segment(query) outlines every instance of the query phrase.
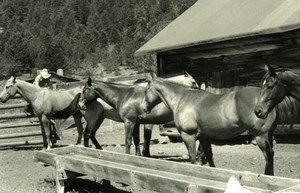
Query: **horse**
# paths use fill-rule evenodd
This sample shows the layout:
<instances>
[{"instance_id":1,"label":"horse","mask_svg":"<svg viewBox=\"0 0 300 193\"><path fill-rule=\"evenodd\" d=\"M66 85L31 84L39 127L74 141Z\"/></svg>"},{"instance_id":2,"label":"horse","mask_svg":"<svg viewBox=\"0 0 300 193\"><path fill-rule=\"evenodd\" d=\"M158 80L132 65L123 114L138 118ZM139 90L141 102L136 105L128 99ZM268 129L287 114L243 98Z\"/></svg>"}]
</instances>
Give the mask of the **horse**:
<instances>
[{"instance_id":1,"label":"horse","mask_svg":"<svg viewBox=\"0 0 300 193\"><path fill-rule=\"evenodd\" d=\"M259 88L253 87L246 87L224 94L215 94L202 90L193 90L160 78L156 78L149 81L141 108L144 112L145 117L154 110L153 107L162 101L166 106L170 108L173 114L175 124L187 148L191 163L196 163L196 141L199 140L200 144L208 161L210 167L215 167L212 157L213 157L210 140L218 140L234 138L247 130L256 137L257 144L263 153L266 162L265 167L265 174L270 175L274 175L273 158L274 154L272 140L273 132L276 127L276 111L271 111L267 119L258 119L254 113L254 108L259 92Z\"/></svg>"},{"instance_id":2,"label":"horse","mask_svg":"<svg viewBox=\"0 0 300 193\"><path fill-rule=\"evenodd\" d=\"M172 114L167 107L164 106L164 104L158 104L153 113L146 117L142 118L140 116L142 113L140 106L144 97L144 93L146 88L147 87L135 84L133 85L127 85L116 83L112 83L99 81L93 85L90 77L87 82L82 91L80 102L82 108L88 108L89 102L97 100L99 98L111 107L116 110L114 113L115 115L116 111L118 116L114 116L121 119L119 121L124 123L125 129L125 153L130 154L130 147L132 142L132 138L134 138L135 150L135 155L141 155L139 147L139 124L161 124L169 122L173 120ZM197 82L187 72L183 75L168 78L169 80L178 82L179 83L188 86L188 87L199 88ZM149 147L150 140L151 136L151 130L147 129L148 134L146 138L145 136L144 151L143 152L144 156L150 156ZM85 117L88 122L97 122L97 117L95 114L91 117L87 116ZM93 126L90 128L98 128ZM102 120L100 117L100 123ZM86 105L88 107L83 107Z\"/></svg>"},{"instance_id":3,"label":"horse","mask_svg":"<svg viewBox=\"0 0 300 193\"><path fill-rule=\"evenodd\" d=\"M78 131L78 136L76 144L80 144L83 132L83 128L81 123L82 115L77 105L79 100L82 89L78 87L76 88L65 90L54 90L43 88L21 80L16 80L16 77L12 76L11 78L7 80L6 84L0 96L0 100L3 104L18 93L32 106L35 114L38 118L41 126L42 135L43 139L43 149L51 149L50 141L51 142L50 138L51 130L49 126L50 119L65 119L73 115Z\"/></svg>"},{"instance_id":4,"label":"horse","mask_svg":"<svg viewBox=\"0 0 300 193\"><path fill-rule=\"evenodd\" d=\"M256 104L255 110L255 114L260 118L264 119L268 116L269 112L287 96L292 97L300 101L300 74L295 73L291 71L284 71L277 74L274 69L270 66L266 65L265 68L266 73L263 78L259 97Z\"/></svg>"}]
</instances>

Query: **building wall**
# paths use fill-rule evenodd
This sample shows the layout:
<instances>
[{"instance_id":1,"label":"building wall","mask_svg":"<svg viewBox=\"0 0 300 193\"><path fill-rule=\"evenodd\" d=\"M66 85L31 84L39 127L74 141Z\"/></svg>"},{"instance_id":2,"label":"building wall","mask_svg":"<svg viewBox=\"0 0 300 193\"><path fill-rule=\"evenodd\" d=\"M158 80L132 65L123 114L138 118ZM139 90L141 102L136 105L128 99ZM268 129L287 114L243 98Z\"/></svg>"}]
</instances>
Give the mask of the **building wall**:
<instances>
[{"instance_id":1,"label":"building wall","mask_svg":"<svg viewBox=\"0 0 300 193\"><path fill-rule=\"evenodd\" d=\"M211 91L218 93L226 92L233 89L237 86L244 86L248 85L255 86L259 85L264 73L264 65L266 64L271 65L276 68L283 69L287 68L296 70L300 68L300 29L298 29L282 33L256 36L230 40L217 43L198 45L176 50L172 50L160 53L157 54L158 75L178 73L186 70L196 78L199 83L204 82Z\"/></svg>"}]
</instances>

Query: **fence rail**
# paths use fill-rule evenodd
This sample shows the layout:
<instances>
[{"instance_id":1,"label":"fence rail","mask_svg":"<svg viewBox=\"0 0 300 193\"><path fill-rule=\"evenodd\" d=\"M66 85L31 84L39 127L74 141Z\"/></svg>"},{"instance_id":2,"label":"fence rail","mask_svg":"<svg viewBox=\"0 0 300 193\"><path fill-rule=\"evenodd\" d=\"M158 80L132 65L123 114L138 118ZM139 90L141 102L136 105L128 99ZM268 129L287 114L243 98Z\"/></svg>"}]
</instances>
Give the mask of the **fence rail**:
<instances>
[{"instance_id":1,"label":"fence rail","mask_svg":"<svg viewBox=\"0 0 300 193\"><path fill-rule=\"evenodd\" d=\"M23 145L33 145L42 144L42 139L35 139L35 136L41 136L41 132L40 128L37 129L33 128L40 125L36 118L34 118L21 111L20 109L25 107L28 103L19 100L22 100L20 95L18 95L11 100L11 104L0 104L0 112L10 112L6 113L0 114L0 132L1 130L0 137L0 147L22 146Z\"/></svg>"}]
</instances>

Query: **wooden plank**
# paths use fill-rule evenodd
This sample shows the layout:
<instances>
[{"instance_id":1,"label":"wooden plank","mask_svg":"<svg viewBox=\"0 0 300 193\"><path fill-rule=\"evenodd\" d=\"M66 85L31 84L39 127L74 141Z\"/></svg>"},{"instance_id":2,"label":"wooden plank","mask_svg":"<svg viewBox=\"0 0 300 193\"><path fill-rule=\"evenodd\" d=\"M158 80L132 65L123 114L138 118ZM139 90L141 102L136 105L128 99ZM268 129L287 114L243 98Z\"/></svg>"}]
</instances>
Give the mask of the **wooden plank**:
<instances>
[{"instance_id":1,"label":"wooden plank","mask_svg":"<svg viewBox=\"0 0 300 193\"><path fill-rule=\"evenodd\" d=\"M276 130L275 128L274 134L279 134L277 135L284 134L300 134L300 124L287 124L283 125L277 125Z\"/></svg>"},{"instance_id":2,"label":"wooden plank","mask_svg":"<svg viewBox=\"0 0 300 193\"><path fill-rule=\"evenodd\" d=\"M70 154L74 153L77 148L74 147L76 146L69 146L65 147L57 148L45 151L46 150L40 151L34 151L34 155L35 161L40 161L50 165L55 166L56 157L58 157L60 155Z\"/></svg>"},{"instance_id":3,"label":"wooden plank","mask_svg":"<svg viewBox=\"0 0 300 193\"><path fill-rule=\"evenodd\" d=\"M0 120L8 119L12 119L25 118L33 117L35 116L30 116L25 113L15 113L13 114L1 114L0 116Z\"/></svg>"},{"instance_id":4,"label":"wooden plank","mask_svg":"<svg viewBox=\"0 0 300 193\"><path fill-rule=\"evenodd\" d=\"M113 161L112 162L100 159L97 160L88 158L83 156L77 156L73 154L72 156L60 157L61 161L61 166L65 169L70 171L74 171L85 174L117 182L121 182L125 184L131 185L134 187L142 188L154 191L164 192L165 193L184 192L191 182L196 183L202 190L203 186L206 190L214 192L224 192L226 185L226 183L219 182L202 179L195 178L178 174L159 171L146 168L139 167L128 165L125 166L124 163L120 163Z\"/></svg>"},{"instance_id":5,"label":"wooden plank","mask_svg":"<svg viewBox=\"0 0 300 193\"><path fill-rule=\"evenodd\" d=\"M0 135L0 139L4 139L17 138L23 137L36 136L42 135L41 131L31 131L29 132L18 133L4 134Z\"/></svg>"},{"instance_id":6,"label":"wooden plank","mask_svg":"<svg viewBox=\"0 0 300 193\"><path fill-rule=\"evenodd\" d=\"M108 161L115 161L119 163L128 164L132 164L139 167L143 167L153 169L160 171L164 171L168 172L179 173L184 175L213 180L226 182L232 175L240 177L242 184L247 186L275 190L282 187L292 186L299 182L300 180L293 180L277 177L273 177L259 174L255 174L248 172L229 170L218 168L212 168L190 164L187 164L154 159L135 156L117 153L114 153L85 148L79 148L75 151L83 155L90 157L94 157L98 159L104 159Z\"/></svg>"},{"instance_id":7,"label":"wooden plank","mask_svg":"<svg viewBox=\"0 0 300 193\"><path fill-rule=\"evenodd\" d=\"M1 123L0 125L0 129L14 128L27 127L40 126L40 123L38 122L32 122L34 123L28 122L21 122L17 123L13 122L14 123Z\"/></svg>"},{"instance_id":8,"label":"wooden plank","mask_svg":"<svg viewBox=\"0 0 300 193\"><path fill-rule=\"evenodd\" d=\"M116 182L120 182L134 186L161 192L219 192L224 192L228 179L233 175L240 179L244 187L254 192L263 192L276 191L300 184L300 180L254 174L249 172L241 172L216 168L212 168L189 164L139 157L131 155L97 150L88 148L73 146L69 148L62 148L46 151L35 152L35 158L40 161L54 165L58 159L60 162L60 167L66 170L111 180Z\"/></svg>"},{"instance_id":9,"label":"wooden plank","mask_svg":"<svg viewBox=\"0 0 300 193\"><path fill-rule=\"evenodd\" d=\"M198 45L194 45L187 47L179 49L166 51L167 52L159 52L159 54L163 55L178 54L178 55L196 52L201 52L210 50L225 49L235 47L241 47L249 45L265 44L269 44L273 42L287 42L296 39L300 36L300 31L298 28L297 30L293 30L288 32L283 33L274 35L258 35L249 37L245 37L223 41L212 43L205 43Z\"/></svg>"},{"instance_id":10,"label":"wooden plank","mask_svg":"<svg viewBox=\"0 0 300 193\"><path fill-rule=\"evenodd\" d=\"M24 141L12 142L4 143L0 143L0 147L8 147L13 146L11 147L16 146L31 145L38 145L43 143L43 141L41 140L33 140L29 141L28 140Z\"/></svg>"},{"instance_id":11,"label":"wooden plank","mask_svg":"<svg viewBox=\"0 0 300 193\"><path fill-rule=\"evenodd\" d=\"M299 193L300 191L300 184L296 184L298 185L293 186L283 189L280 190L280 192L285 193L283 192L288 193L294 193L298 192Z\"/></svg>"},{"instance_id":12,"label":"wooden plank","mask_svg":"<svg viewBox=\"0 0 300 193\"><path fill-rule=\"evenodd\" d=\"M218 50L213 52L211 51L207 53L202 53L204 52L192 54L187 56L188 58L192 60L203 59L214 58L222 56L222 57L226 56L230 56L246 54L256 53L264 51L272 51L280 49L281 47L277 45L271 45L265 44L267 45L256 45L245 47L239 47L227 49Z\"/></svg>"},{"instance_id":13,"label":"wooden plank","mask_svg":"<svg viewBox=\"0 0 300 193\"><path fill-rule=\"evenodd\" d=\"M26 106L27 105L29 104L27 103L17 103L15 104L10 104L0 105L0 110L11 109L18 108L22 108Z\"/></svg>"}]
</instances>

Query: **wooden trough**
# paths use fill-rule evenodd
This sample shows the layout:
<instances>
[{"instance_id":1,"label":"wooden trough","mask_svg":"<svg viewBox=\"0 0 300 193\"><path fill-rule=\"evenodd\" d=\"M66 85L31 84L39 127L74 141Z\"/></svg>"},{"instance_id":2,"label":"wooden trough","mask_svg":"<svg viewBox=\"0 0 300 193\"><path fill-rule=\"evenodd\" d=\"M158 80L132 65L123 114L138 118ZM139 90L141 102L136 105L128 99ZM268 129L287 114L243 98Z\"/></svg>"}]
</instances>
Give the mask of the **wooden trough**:
<instances>
[{"instance_id":1,"label":"wooden trough","mask_svg":"<svg viewBox=\"0 0 300 193\"><path fill-rule=\"evenodd\" d=\"M68 146L68 147L39 151L35 151L35 159L49 165L54 166L55 170L55 175L57 187L57 193L64 193L64 180L73 177L81 175L87 175L100 178L107 180L130 185L134 188L145 189L165 193L179 193L224 192L229 178L233 176L237 177L245 188L256 193L261 192L300 192L300 179L294 179L261 175L248 172L244 172L217 168L211 168L203 166L175 162L150 158L139 157L131 155L75 146Z\"/></svg>"}]
</instances>

